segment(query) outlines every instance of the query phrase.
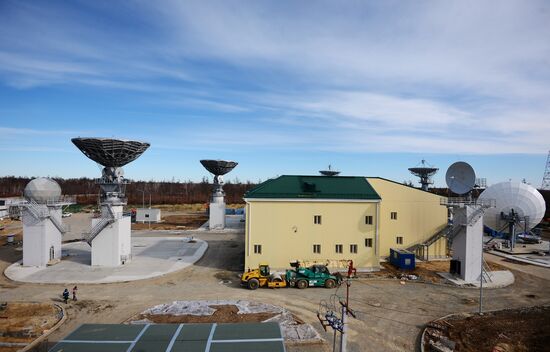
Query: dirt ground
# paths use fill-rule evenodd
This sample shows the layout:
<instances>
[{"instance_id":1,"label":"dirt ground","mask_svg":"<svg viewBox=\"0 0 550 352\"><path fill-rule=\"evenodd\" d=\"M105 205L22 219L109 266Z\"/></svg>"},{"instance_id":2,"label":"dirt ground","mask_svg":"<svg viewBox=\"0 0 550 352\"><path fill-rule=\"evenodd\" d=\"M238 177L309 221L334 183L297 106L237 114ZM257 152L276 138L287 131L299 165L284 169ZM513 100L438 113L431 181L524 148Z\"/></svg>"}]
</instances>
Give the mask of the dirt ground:
<instances>
[{"instance_id":1,"label":"dirt ground","mask_svg":"<svg viewBox=\"0 0 550 352\"><path fill-rule=\"evenodd\" d=\"M61 310L52 303L9 302L0 303L0 342L17 343L29 343L55 325L61 318ZM0 347L0 352L15 351L22 347Z\"/></svg>"},{"instance_id":2,"label":"dirt ground","mask_svg":"<svg viewBox=\"0 0 550 352\"><path fill-rule=\"evenodd\" d=\"M408 275L413 275L417 276L419 281L431 283L444 283L447 281L436 273L439 272L448 272L450 267L450 260L437 260L439 261L423 262L416 262L416 268L413 270L402 270L388 263L381 263L381 270L377 272L362 273L358 273L358 278L376 278L399 279L403 278L406 279ZM492 271L503 270L507 270L503 266L491 261L487 261L489 267Z\"/></svg>"},{"instance_id":3,"label":"dirt ground","mask_svg":"<svg viewBox=\"0 0 550 352\"><path fill-rule=\"evenodd\" d=\"M0 220L0 245L3 245L7 243L7 234L15 234L14 241L19 243L22 239L22 226L20 220L12 220L8 218Z\"/></svg>"},{"instance_id":4,"label":"dirt ground","mask_svg":"<svg viewBox=\"0 0 550 352\"><path fill-rule=\"evenodd\" d=\"M166 315L140 314L131 320L137 320L146 319L155 323L210 323L214 322L219 323L233 323L256 322L262 322L278 314L279 313L258 313L238 314L239 310L237 306L233 305L210 305L211 308L215 309L215 312L211 315Z\"/></svg>"},{"instance_id":5,"label":"dirt ground","mask_svg":"<svg viewBox=\"0 0 550 352\"><path fill-rule=\"evenodd\" d=\"M441 328L428 328L425 340L429 338L430 333L442 332L444 336L457 343L454 351L461 352L479 352L486 351L511 352L550 351L550 306L542 306L498 311L486 313L481 316L476 314L472 315L454 317L433 324Z\"/></svg>"},{"instance_id":6,"label":"dirt ground","mask_svg":"<svg viewBox=\"0 0 550 352\"><path fill-rule=\"evenodd\" d=\"M202 225L208 220L208 216L203 212L198 212L196 213L191 213L176 215L172 215L162 216L162 223L154 223L150 224L146 223L132 223L132 230L143 230L147 229L156 230L183 230L196 229Z\"/></svg>"}]
</instances>

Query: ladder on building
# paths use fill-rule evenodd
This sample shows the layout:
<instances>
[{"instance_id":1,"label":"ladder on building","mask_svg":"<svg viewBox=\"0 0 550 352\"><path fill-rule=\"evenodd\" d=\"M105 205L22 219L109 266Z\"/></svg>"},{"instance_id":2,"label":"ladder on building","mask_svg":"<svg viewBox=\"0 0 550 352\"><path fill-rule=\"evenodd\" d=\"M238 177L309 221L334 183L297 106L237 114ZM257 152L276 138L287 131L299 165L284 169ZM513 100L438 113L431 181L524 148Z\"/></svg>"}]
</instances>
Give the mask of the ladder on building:
<instances>
[{"instance_id":1,"label":"ladder on building","mask_svg":"<svg viewBox=\"0 0 550 352\"><path fill-rule=\"evenodd\" d=\"M91 247L92 242L95 238L103 229L112 224L116 221L114 212L110 204L107 204L106 206L108 210L107 215L101 217L99 222L94 226L92 228L90 232L84 234L84 238Z\"/></svg>"}]
</instances>

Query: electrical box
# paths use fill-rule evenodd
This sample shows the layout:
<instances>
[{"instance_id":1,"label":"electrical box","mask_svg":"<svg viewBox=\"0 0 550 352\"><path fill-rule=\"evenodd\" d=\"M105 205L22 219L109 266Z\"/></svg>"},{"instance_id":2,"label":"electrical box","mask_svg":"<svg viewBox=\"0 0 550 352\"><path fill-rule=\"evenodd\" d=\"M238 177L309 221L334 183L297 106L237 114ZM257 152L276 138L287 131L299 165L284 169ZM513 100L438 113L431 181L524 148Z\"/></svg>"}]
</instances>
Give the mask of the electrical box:
<instances>
[{"instance_id":1,"label":"electrical box","mask_svg":"<svg viewBox=\"0 0 550 352\"><path fill-rule=\"evenodd\" d=\"M411 270L415 269L415 254L409 251L402 249L396 249L390 248L390 263L400 269Z\"/></svg>"}]
</instances>

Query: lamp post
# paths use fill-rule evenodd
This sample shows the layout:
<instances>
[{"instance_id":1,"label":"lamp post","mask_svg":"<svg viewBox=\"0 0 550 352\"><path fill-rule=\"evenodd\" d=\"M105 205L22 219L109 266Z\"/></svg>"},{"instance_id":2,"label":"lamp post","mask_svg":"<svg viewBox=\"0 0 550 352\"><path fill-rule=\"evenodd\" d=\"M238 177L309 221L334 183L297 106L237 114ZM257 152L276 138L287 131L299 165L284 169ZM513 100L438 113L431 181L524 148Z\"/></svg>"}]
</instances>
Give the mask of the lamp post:
<instances>
[{"instance_id":1,"label":"lamp post","mask_svg":"<svg viewBox=\"0 0 550 352\"><path fill-rule=\"evenodd\" d=\"M142 192L142 208L145 208L145 197L144 199L145 190L137 190L138 192Z\"/></svg>"}]
</instances>

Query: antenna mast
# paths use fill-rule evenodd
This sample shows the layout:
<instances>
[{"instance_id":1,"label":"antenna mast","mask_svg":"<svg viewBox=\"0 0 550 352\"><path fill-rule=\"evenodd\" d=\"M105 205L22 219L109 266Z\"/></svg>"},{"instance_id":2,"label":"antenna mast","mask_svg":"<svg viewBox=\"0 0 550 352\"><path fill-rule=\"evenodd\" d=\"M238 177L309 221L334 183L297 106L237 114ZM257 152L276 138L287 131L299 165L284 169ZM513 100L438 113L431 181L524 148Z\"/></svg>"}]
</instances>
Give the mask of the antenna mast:
<instances>
[{"instance_id":1,"label":"antenna mast","mask_svg":"<svg viewBox=\"0 0 550 352\"><path fill-rule=\"evenodd\" d=\"M550 190L550 151L549 151L546 163L545 173L544 174L541 187L542 190Z\"/></svg>"}]
</instances>

